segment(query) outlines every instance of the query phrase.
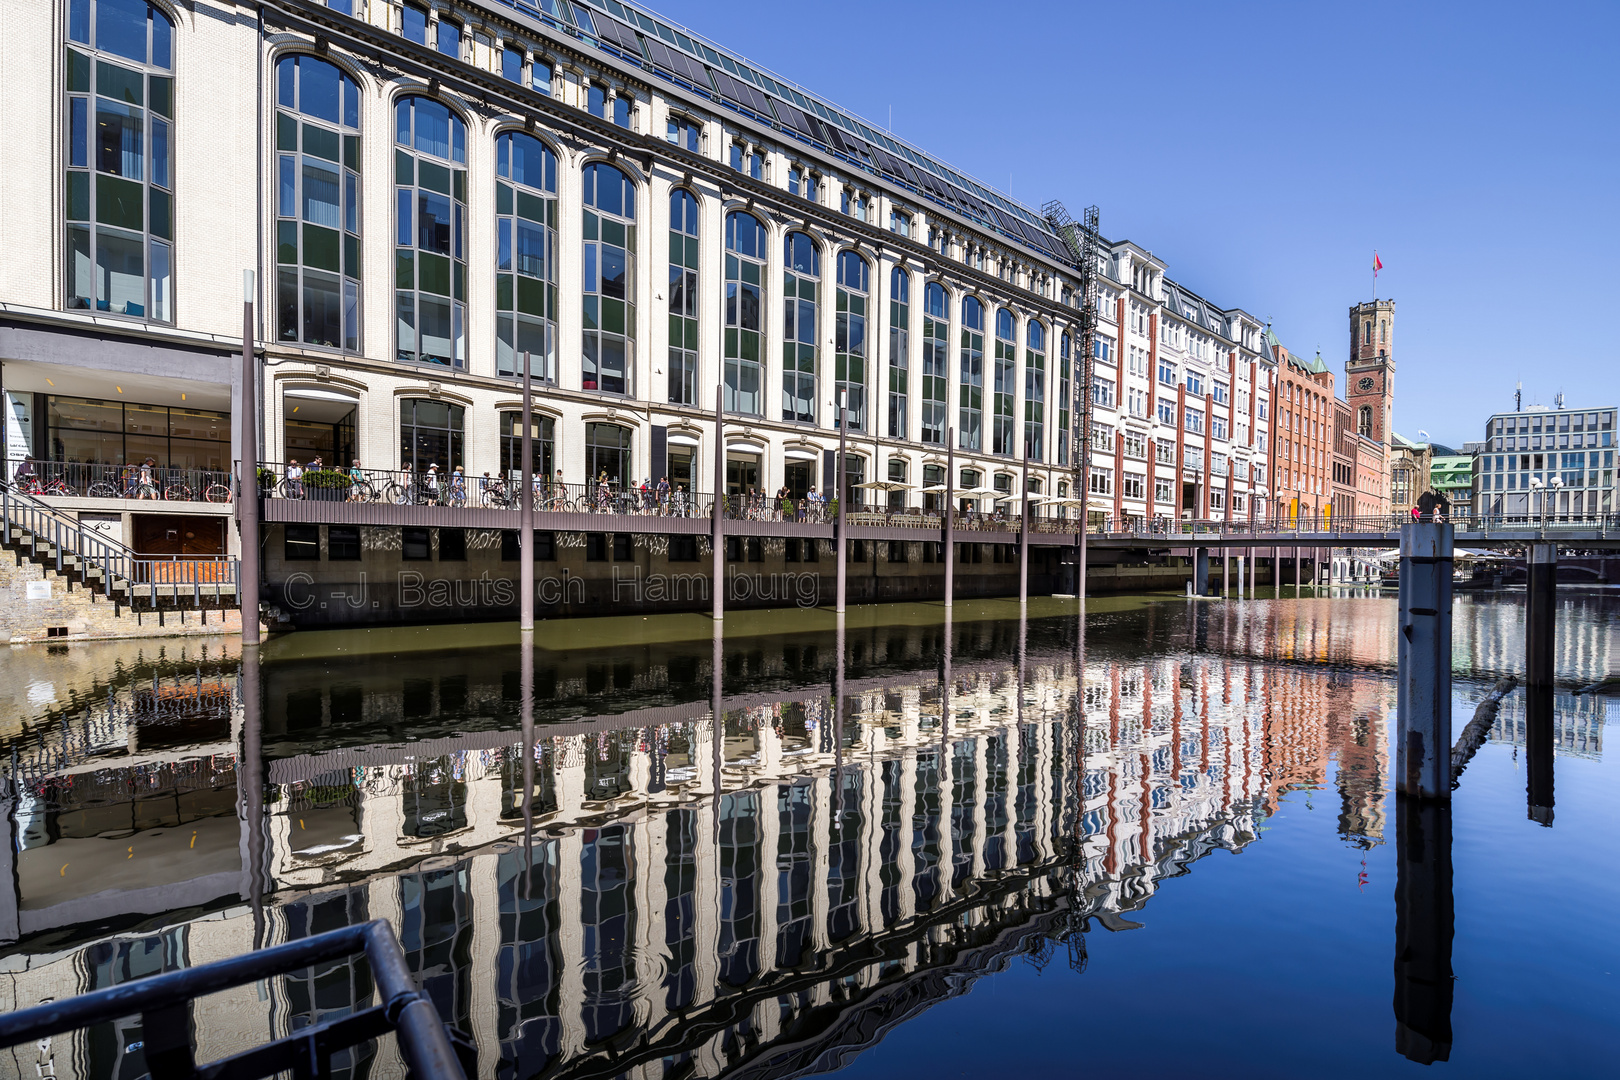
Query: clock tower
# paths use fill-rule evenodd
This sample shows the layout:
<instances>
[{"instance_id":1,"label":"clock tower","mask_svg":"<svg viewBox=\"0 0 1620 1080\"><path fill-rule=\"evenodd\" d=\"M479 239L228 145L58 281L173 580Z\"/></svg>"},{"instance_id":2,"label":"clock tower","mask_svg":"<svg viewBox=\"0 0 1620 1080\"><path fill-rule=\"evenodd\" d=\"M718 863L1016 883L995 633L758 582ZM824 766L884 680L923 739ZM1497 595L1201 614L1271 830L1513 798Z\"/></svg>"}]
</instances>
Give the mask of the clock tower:
<instances>
[{"instance_id":1,"label":"clock tower","mask_svg":"<svg viewBox=\"0 0 1620 1080\"><path fill-rule=\"evenodd\" d=\"M1346 399L1351 408L1352 424L1355 431L1387 446L1392 442L1393 381L1396 367L1393 358L1393 325L1395 306L1394 300L1373 300L1350 308L1350 356L1346 366Z\"/></svg>"}]
</instances>

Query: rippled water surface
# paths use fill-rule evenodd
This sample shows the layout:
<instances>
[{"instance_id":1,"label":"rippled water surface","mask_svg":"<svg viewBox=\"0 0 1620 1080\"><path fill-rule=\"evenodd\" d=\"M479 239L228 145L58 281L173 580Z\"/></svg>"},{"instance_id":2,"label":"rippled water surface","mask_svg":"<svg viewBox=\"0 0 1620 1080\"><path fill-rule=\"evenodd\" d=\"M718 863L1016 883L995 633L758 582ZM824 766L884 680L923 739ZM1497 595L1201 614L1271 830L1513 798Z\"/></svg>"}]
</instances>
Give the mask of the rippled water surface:
<instances>
[{"instance_id":1,"label":"rippled water surface","mask_svg":"<svg viewBox=\"0 0 1620 1080\"><path fill-rule=\"evenodd\" d=\"M0 657L0 733L10 865L0 884L0 1009L23 1007L375 918L394 923L415 976L446 1018L477 1044L481 1077L552 1077L1141 1075L1360 1076L1441 1070L1468 1076L1613 1076L1620 1025L1620 801L1604 745L1618 698L1576 691L1620 673L1620 597L1561 591L1554 693L1509 695L1446 811L1416 811L1390 794L1397 626L1392 596L1325 595L1200 603L1163 597L1093 600L1080 636L1073 601L990 602L852 609L841 628L830 611L736 614L718 644L702 616L542 623L527 675L515 628L478 626L302 633L271 641L246 675L235 639L16 647ZM192 1008L197 1055L205 1061L375 1003L370 971L357 959L211 996ZM1523 593L1459 596L1454 629L1455 731L1499 677L1523 672ZM131 1079L145 1073L139 1018L0 1052L0 1075ZM338 1076L402 1077L392 1038L341 1054Z\"/></svg>"}]
</instances>

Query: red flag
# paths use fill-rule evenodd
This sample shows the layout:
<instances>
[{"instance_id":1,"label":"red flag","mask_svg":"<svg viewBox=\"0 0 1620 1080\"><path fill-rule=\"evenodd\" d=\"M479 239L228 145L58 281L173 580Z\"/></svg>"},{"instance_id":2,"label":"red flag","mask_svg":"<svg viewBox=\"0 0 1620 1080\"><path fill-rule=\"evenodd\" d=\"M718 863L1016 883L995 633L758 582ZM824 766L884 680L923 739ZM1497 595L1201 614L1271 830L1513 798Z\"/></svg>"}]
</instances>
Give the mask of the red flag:
<instances>
[{"instance_id":1,"label":"red flag","mask_svg":"<svg viewBox=\"0 0 1620 1080\"><path fill-rule=\"evenodd\" d=\"M1383 268L1383 265L1375 249L1374 273L1375 273Z\"/></svg>"}]
</instances>

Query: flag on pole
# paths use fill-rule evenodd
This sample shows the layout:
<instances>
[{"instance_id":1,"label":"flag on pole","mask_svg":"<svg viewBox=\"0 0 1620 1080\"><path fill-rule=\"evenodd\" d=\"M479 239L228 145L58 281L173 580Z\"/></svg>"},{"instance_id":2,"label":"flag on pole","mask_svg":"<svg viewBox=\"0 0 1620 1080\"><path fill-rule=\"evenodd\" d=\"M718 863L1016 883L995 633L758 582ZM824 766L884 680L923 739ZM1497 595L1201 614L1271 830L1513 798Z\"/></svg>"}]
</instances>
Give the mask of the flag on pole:
<instances>
[{"instance_id":1,"label":"flag on pole","mask_svg":"<svg viewBox=\"0 0 1620 1080\"><path fill-rule=\"evenodd\" d=\"M1374 271L1375 277L1377 272L1383 268L1383 265L1375 248L1374 267Z\"/></svg>"}]
</instances>

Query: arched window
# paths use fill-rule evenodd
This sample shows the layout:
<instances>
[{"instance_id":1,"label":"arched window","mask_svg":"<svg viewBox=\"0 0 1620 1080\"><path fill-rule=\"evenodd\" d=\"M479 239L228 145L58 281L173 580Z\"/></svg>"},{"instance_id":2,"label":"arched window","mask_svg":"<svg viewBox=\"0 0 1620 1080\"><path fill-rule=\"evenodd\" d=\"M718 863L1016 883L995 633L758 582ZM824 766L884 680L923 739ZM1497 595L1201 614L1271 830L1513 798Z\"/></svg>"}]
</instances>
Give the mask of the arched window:
<instances>
[{"instance_id":1,"label":"arched window","mask_svg":"<svg viewBox=\"0 0 1620 1080\"><path fill-rule=\"evenodd\" d=\"M1368 437L1373 437L1373 409L1369 406L1361 406L1358 415L1358 434Z\"/></svg>"},{"instance_id":2,"label":"arched window","mask_svg":"<svg viewBox=\"0 0 1620 1080\"><path fill-rule=\"evenodd\" d=\"M785 237L784 273L783 420L813 423L816 417L817 319L819 272L819 252L811 237L800 231Z\"/></svg>"},{"instance_id":3,"label":"arched window","mask_svg":"<svg viewBox=\"0 0 1620 1080\"><path fill-rule=\"evenodd\" d=\"M407 96L397 102L394 166L396 191L396 348L399 361L465 368L466 359L465 332L466 266L465 255L466 190L465 151L465 130L462 120L441 103L425 97Z\"/></svg>"},{"instance_id":4,"label":"arched window","mask_svg":"<svg viewBox=\"0 0 1620 1080\"><path fill-rule=\"evenodd\" d=\"M888 434L890 438L904 439L908 437L908 413L909 291L910 275L903 267L897 266L891 271L888 382Z\"/></svg>"},{"instance_id":5,"label":"arched window","mask_svg":"<svg viewBox=\"0 0 1620 1080\"><path fill-rule=\"evenodd\" d=\"M67 97L63 120L66 126L66 306L162 322L173 322L173 123L175 94L172 75L173 26L166 14L145 0L75 0L69 8L65 70Z\"/></svg>"},{"instance_id":6,"label":"arched window","mask_svg":"<svg viewBox=\"0 0 1620 1080\"><path fill-rule=\"evenodd\" d=\"M668 399L671 403L696 404L698 332L698 202L691 192L676 188L670 195L669 276L669 357Z\"/></svg>"},{"instance_id":7,"label":"arched window","mask_svg":"<svg viewBox=\"0 0 1620 1080\"><path fill-rule=\"evenodd\" d=\"M1057 443L1056 464L1068 466L1071 423L1071 412L1073 400L1072 363L1072 347L1070 334L1066 332L1060 336L1059 379L1057 394Z\"/></svg>"},{"instance_id":8,"label":"arched window","mask_svg":"<svg viewBox=\"0 0 1620 1080\"><path fill-rule=\"evenodd\" d=\"M401 400L401 447L400 468L424 473L430 465L438 465L441 476L464 462L464 409L459 405L435 400L406 398Z\"/></svg>"},{"instance_id":9,"label":"arched window","mask_svg":"<svg viewBox=\"0 0 1620 1080\"><path fill-rule=\"evenodd\" d=\"M1015 424L1014 411L1017 367L1016 352L1016 319L1009 309L999 308L996 314L996 336L994 350L992 416L992 453L1009 456L1014 452Z\"/></svg>"},{"instance_id":10,"label":"arched window","mask_svg":"<svg viewBox=\"0 0 1620 1080\"><path fill-rule=\"evenodd\" d=\"M496 213L497 217L497 374L504 376L522 375L522 355L529 354L532 378L549 383L557 382L556 334L557 316L557 160L550 148L537 138L521 132L505 132L497 137Z\"/></svg>"},{"instance_id":11,"label":"arched window","mask_svg":"<svg viewBox=\"0 0 1620 1080\"><path fill-rule=\"evenodd\" d=\"M962 322L960 368L958 449L979 450L982 446L984 331L984 308L977 298L969 296L962 301Z\"/></svg>"},{"instance_id":12,"label":"arched window","mask_svg":"<svg viewBox=\"0 0 1620 1080\"><path fill-rule=\"evenodd\" d=\"M867 328L869 297L869 270L867 262L854 251L842 251L837 257L837 271L835 343L835 377L838 392L844 397L850 431L867 431L866 415L867 397Z\"/></svg>"},{"instance_id":13,"label":"arched window","mask_svg":"<svg viewBox=\"0 0 1620 1080\"><path fill-rule=\"evenodd\" d=\"M635 332L634 290L635 212L635 188L627 176L619 169L606 163L592 163L583 169L584 247L582 388L618 394L633 394L632 362Z\"/></svg>"},{"instance_id":14,"label":"arched window","mask_svg":"<svg viewBox=\"0 0 1620 1080\"><path fill-rule=\"evenodd\" d=\"M606 423L586 423L586 452L587 480L594 484L605 474L607 481L612 484L625 484L630 478L631 430L623 426Z\"/></svg>"},{"instance_id":15,"label":"arched window","mask_svg":"<svg viewBox=\"0 0 1620 1080\"><path fill-rule=\"evenodd\" d=\"M725 236L726 256L724 359L725 367L725 411L762 416L763 281L766 255L766 230L756 218L746 212L736 211L727 215Z\"/></svg>"},{"instance_id":16,"label":"arched window","mask_svg":"<svg viewBox=\"0 0 1620 1080\"><path fill-rule=\"evenodd\" d=\"M925 290L925 307L922 327L923 345L921 399L921 438L924 443L944 444L946 431L948 356L948 304L945 290L941 284L934 282L928 284Z\"/></svg>"},{"instance_id":17,"label":"arched window","mask_svg":"<svg viewBox=\"0 0 1620 1080\"><path fill-rule=\"evenodd\" d=\"M359 183L360 154L358 85L333 64L310 56L287 55L277 63L277 340L357 352L360 347L360 232Z\"/></svg>"},{"instance_id":18,"label":"arched window","mask_svg":"<svg viewBox=\"0 0 1620 1080\"><path fill-rule=\"evenodd\" d=\"M510 479L520 477L522 465L522 414L516 410L500 413L500 466L503 474ZM556 467L554 421L551 417L535 416L534 431L531 441L532 474L549 481Z\"/></svg>"},{"instance_id":19,"label":"arched window","mask_svg":"<svg viewBox=\"0 0 1620 1080\"><path fill-rule=\"evenodd\" d=\"M1025 378L1024 453L1031 461L1044 461L1044 418L1046 379L1045 330L1040 322L1031 319L1027 326Z\"/></svg>"}]
</instances>

